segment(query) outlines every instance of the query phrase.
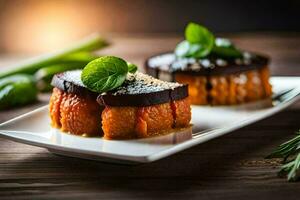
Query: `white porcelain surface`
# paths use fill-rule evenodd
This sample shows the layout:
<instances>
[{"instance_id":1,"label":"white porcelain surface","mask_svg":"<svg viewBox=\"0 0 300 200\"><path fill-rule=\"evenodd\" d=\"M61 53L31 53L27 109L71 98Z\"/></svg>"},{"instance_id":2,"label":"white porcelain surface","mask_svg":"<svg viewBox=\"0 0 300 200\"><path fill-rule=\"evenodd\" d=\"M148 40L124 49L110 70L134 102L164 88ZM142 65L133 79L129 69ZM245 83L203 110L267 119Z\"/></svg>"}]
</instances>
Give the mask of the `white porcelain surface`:
<instances>
[{"instance_id":1,"label":"white porcelain surface","mask_svg":"<svg viewBox=\"0 0 300 200\"><path fill-rule=\"evenodd\" d=\"M29 113L8 121L0 125L0 137L7 138L19 142L46 148L55 153L68 156L99 160L111 162L132 163L144 163L154 161L201 143L220 136L274 114L290 105L298 99L300 88L300 77L272 77L271 82L273 86L274 94L277 98L272 100L264 100L257 102L236 106L221 106L217 107L203 106L192 106L192 127L185 130L164 136L145 139L127 140L111 141L113 140L105 140L101 138L88 138L70 135L51 128L48 113L48 106L43 107ZM286 94L281 92L289 90Z\"/></svg>"}]
</instances>

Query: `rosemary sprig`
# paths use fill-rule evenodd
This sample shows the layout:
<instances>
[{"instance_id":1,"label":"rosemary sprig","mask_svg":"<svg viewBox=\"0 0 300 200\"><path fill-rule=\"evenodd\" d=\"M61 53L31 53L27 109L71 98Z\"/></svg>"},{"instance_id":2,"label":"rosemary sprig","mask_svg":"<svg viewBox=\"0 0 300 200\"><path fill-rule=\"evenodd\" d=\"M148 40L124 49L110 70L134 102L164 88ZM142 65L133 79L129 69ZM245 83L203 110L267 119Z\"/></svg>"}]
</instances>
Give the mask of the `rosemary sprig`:
<instances>
[{"instance_id":1,"label":"rosemary sprig","mask_svg":"<svg viewBox=\"0 0 300 200\"><path fill-rule=\"evenodd\" d=\"M298 170L300 173L300 130L296 133L296 137L295 137L288 141L282 144L273 152L268 156L265 158L283 158L283 162L284 164L281 168L280 172L278 173L281 175L286 175L287 173L287 177L288 181L296 181L298 178Z\"/></svg>"},{"instance_id":2,"label":"rosemary sprig","mask_svg":"<svg viewBox=\"0 0 300 200\"><path fill-rule=\"evenodd\" d=\"M285 164L281 167L281 172L280 170L279 174L286 174L287 172L287 179L290 181L296 181L298 178L298 172L300 165L300 154L299 152L295 159Z\"/></svg>"},{"instance_id":3,"label":"rosemary sprig","mask_svg":"<svg viewBox=\"0 0 300 200\"><path fill-rule=\"evenodd\" d=\"M268 156L265 158L283 158L285 162L289 157L290 156L294 155L299 152L300 142L300 131L299 131L296 133L296 137L295 137L288 141L280 145L279 146L277 149Z\"/></svg>"}]
</instances>

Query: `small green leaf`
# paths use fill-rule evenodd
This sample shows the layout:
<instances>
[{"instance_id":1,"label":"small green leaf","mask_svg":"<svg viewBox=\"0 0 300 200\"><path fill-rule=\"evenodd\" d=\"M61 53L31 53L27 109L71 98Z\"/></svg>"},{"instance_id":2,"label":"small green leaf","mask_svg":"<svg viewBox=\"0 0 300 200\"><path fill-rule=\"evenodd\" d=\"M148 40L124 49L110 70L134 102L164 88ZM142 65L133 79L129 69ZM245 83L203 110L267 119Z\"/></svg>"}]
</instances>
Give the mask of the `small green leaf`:
<instances>
[{"instance_id":1,"label":"small green leaf","mask_svg":"<svg viewBox=\"0 0 300 200\"><path fill-rule=\"evenodd\" d=\"M100 93L108 91L116 88L120 86L125 81L127 73L128 73L128 67L126 61L120 58L112 56L103 56L88 63L86 67L83 70L81 75L81 79L84 85L86 85L89 90Z\"/></svg>"},{"instance_id":2,"label":"small green leaf","mask_svg":"<svg viewBox=\"0 0 300 200\"><path fill-rule=\"evenodd\" d=\"M214 47L213 45L212 53L217 56L219 57L228 58L241 58L242 56L242 54L240 50L236 49L236 48L232 42L228 39L224 38L216 38L215 43Z\"/></svg>"},{"instance_id":3,"label":"small green leaf","mask_svg":"<svg viewBox=\"0 0 300 200\"><path fill-rule=\"evenodd\" d=\"M214 46L212 52L215 55L219 57L226 58L240 58L242 57L242 53L238 50L234 48L230 47L229 48L221 47Z\"/></svg>"},{"instance_id":4,"label":"small green leaf","mask_svg":"<svg viewBox=\"0 0 300 200\"><path fill-rule=\"evenodd\" d=\"M205 48L203 45L195 43L192 44L185 40L178 44L175 50L175 54L179 57L188 57L201 58L206 56L210 53L210 49Z\"/></svg>"},{"instance_id":5,"label":"small green leaf","mask_svg":"<svg viewBox=\"0 0 300 200\"><path fill-rule=\"evenodd\" d=\"M10 76L0 79L0 90L6 86L11 84L18 83L22 84L23 83L31 83L33 86L35 83L35 81L33 76L32 75L22 74L17 74L19 75L14 75Z\"/></svg>"},{"instance_id":6,"label":"small green leaf","mask_svg":"<svg viewBox=\"0 0 300 200\"><path fill-rule=\"evenodd\" d=\"M200 58L206 57L209 53L210 53L211 49L207 48L200 44L191 44L190 47L189 53L189 57Z\"/></svg>"},{"instance_id":7,"label":"small green leaf","mask_svg":"<svg viewBox=\"0 0 300 200\"><path fill-rule=\"evenodd\" d=\"M201 45L203 50L201 50L202 53L197 55L201 55L201 57L203 57L209 54L212 49L213 48L215 39L212 33L206 28L198 24L194 23L189 23L185 31L185 36L187 41L192 44L199 44Z\"/></svg>"},{"instance_id":8,"label":"small green leaf","mask_svg":"<svg viewBox=\"0 0 300 200\"><path fill-rule=\"evenodd\" d=\"M128 67L128 71L131 73L135 73L137 71L138 67L134 64L127 62Z\"/></svg>"},{"instance_id":9,"label":"small green leaf","mask_svg":"<svg viewBox=\"0 0 300 200\"><path fill-rule=\"evenodd\" d=\"M206 28L198 24L194 23L189 23L186 28L185 31L185 36L186 40L190 42L191 43L199 43L203 44L211 42L209 40L213 38L214 38L212 33Z\"/></svg>"},{"instance_id":10,"label":"small green leaf","mask_svg":"<svg viewBox=\"0 0 300 200\"><path fill-rule=\"evenodd\" d=\"M202 26L194 23L189 23L185 30L185 36L186 40L183 41L178 44L175 50L175 54L179 57L188 57L201 58L206 56L209 55L214 45L214 37L212 33L209 30Z\"/></svg>"},{"instance_id":11,"label":"small green leaf","mask_svg":"<svg viewBox=\"0 0 300 200\"><path fill-rule=\"evenodd\" d=\"M27 104L33 102L37 99L37 89L35 86L34 82L33 82L26 76L22 77L22 75L15 75L13 76L4 78L3 80L6 79L10 79L11 77L11 83L5 82L8 84L3 84L0 90L0 110L10 108L15 106L19 106Z\"/></svg>"}]
</instances>

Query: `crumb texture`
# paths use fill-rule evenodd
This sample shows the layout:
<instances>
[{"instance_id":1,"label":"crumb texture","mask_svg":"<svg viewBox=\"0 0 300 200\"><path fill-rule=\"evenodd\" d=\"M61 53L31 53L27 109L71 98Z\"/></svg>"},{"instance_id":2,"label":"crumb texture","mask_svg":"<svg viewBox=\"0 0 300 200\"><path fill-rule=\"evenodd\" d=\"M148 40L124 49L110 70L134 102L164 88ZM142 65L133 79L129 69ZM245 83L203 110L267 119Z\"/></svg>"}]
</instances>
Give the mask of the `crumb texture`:
<instances>
[{"instance_id":1,"label":"crumb texture","mask_svg":"<svg viewBox=\"0 0 300 200\"><path fill-rule=\"evenodd\" d=\"M189 100L190 99L186 98L181 100L176 101L162 104L144 107L106 107L102 114L102 119L104 135L105 139L119 139L142 138L149 137L166 134L174 131L174 128L181 128L188 127L191 119L191 112ZM173 102L176 106L171 106ZM172 114L175 113L175 116Z\"/></svg>"},{"instance_id":2,"label":"crumb texture","mask_svg":"<svg viewBox=\"0 0 300 200\"><path fill-rule=\"evenodd\" d=\"M235 74L228 75L208 76L191 76L183 74L179 74L175 76L176 81L183 83L189 84L189 96L191 104L202 105L210 104L213 105L232 105L244 103L254 101L265 98L270 97L272 93L272 88L269 82L269 69L265 67L258 70L254 70Z\"/></svg>"},{"instance_id":3,"label":"crumb texture","mask_svg":"<svg viewBox=\"0 0 300 200\"><path fill-rule=\"evenodd\" d=\"M108 92L109 93L113 95L132 94L140 94L156 92L167 90L172 90L178 87L184 86L181 84L172 82L168 82L160 80L148 75L138 72L134 73L136 74L129 74L126 79L122 86L121 86L115 90Z\"/></svg>"},{"instance_id":4,"label":"crumb texture","mask_svg":"<svg viewBox=\"0 0 300 200\"><path fill-rule=\"evenodd\" d=\"M72 93L68 93L56 88L54 88L50 99L49 108L52 126L66 132L77 135L96 136L103 136L107 139L120 139L143 138L166 134L171 132L178 128L183 128L188 127L191 119L191 112L189 99L185 98L181 100L171 101L166 103L142 107L117 107L109 106L103 107L97 104L96 100L88 96L80 96Z\"/></svg>"},{"instance_id":5,"label":"crumb texture","mask_svg":"<svg viewBox=\"0 0 300 200\"><path fill-rule=\"evenodd\" d=\"M96 100L89 97L82 97L75 94L68 93L64 92L57 88L54 88L50 99L49 108L51 123L52 127L58 128L65 132L69 132L76 135L98 136L102 136L101 121L101 114L102 110L99 104L97 104Z\"/></svg>"}]
</instances>

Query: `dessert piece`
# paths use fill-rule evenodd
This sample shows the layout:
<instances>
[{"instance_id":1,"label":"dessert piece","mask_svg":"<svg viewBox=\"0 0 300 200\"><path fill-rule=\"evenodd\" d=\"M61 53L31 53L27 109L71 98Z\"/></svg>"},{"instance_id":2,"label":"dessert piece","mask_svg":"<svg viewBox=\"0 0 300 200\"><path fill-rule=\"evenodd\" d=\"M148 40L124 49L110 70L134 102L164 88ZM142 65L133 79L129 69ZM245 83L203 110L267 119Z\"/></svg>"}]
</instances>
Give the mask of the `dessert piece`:
<instances>
[{"instance_id":1,"label":"dessert piece","mask_svg":"<svg viewBox=\"0 0 300 200\"><path fill-rule=\"evenodd\" d=\"M187 40L180 43L174 52L164 53L148 58L145 63L145 69L147 73L157 78L171 81L175 81L189 85L189 97L192 104L203 105L209 104L212 105L230 105L248 102L270 97L272 93L271 85L269 83L270 76L268 67L269 59L265 56L259 54L243 51L236 49L230 41L222 38L210 39L213 36L206 37L208 43L193 42L198 29L199 35L206 36L200 33L209 31L202 26L191 23L186 30L186 36ZM210 42L212 40L214 46L209 46ZM204 46L206 45L206 49L200 49ZM194 35L190 32L194 31Z\"/></svg>"},{"instance_id":2,"label":"dessert piece","mask_svg":"<svg viewBox=\"0 0 300 200\"><path fill-rule=\"evenodd\" d=\"M271 86L269 83L269 79L268 58L257 54L245 52L243 58L231 59L217 58L209 57L204 59L184 58L178 58L172 53L166 53L149 58L146 62L146 72L151 75L158 78L168 79L171 81L176 81L180 83L184 83L189 85L189 96L192 104L205 105L203 104L222 105L229 105L243 103L269 97L272 93Z\"/></svg>"},{"instance_id":3,"label":"dessert piece","mask_svg":"<svg viewBox=\"0 0 300 200\"><path fill-rule=\"evenodd\" d=\"M61 130L72 134L94 136L103 136L107 139L119 139L142 138L169 133L174 130L180 128L188 127L191 117L190 105L188 98L188 90L187 85L162 81L141 73L137 72L133 74L128 73L126 78L122 85L112 90L101 93L92 92L85 86L81 80L81 70L75 70L55 75L52 81L54 87L50 102L50 114L52 126Z\"/></svg>"},{"instance_id":4,"label":"dessert piece","mask_svg":"<svg viewBox=\"0 0 300 200\"><path fill-rule=\"evenodd\" d=\"M62 73L54 75L52 82L52 86L54 86L52 94L50 98L49 108L51 121L51 125L56 128L60 129L65 132L69 132L73 134L85 136L101 136L103 133L101 127L101 113L104 108L96 102L97 94L86 89L82 83L80 79L81 70L75 71L69 71Z\"/></svg>"},{"instance_id":5,"label":"dessert piece","mask_svg":"<svg viewBox=\"0 0 300 200\"><path fill-rule=\"evenodd\" d=\"M102 127L106 138L132 138L137 137L142 138L167 133L176 128L188 127L191 117L191 113L188 98L188 92L187 85L162 81L138 72L137 73L129 75L121 87L116 89L99 95L97 101L98 99L99 104L106 107L102 113Z\"/></svg>"}]
</instances>

